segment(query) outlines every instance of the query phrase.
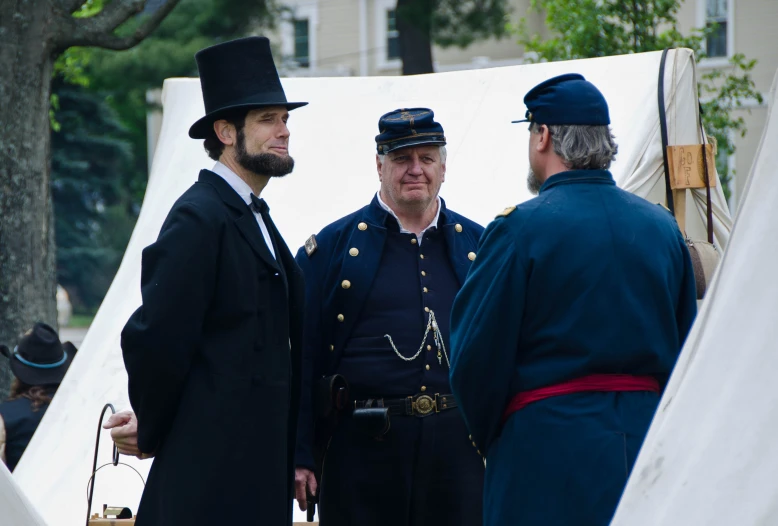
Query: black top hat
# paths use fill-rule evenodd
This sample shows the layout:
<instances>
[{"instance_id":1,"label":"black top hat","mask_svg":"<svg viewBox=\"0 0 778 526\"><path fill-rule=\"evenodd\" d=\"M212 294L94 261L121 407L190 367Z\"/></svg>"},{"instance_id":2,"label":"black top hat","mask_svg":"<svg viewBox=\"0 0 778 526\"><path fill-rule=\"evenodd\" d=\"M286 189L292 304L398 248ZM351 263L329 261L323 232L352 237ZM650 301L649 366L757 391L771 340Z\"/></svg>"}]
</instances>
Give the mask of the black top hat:
<instances>
[{"instance_id":1,"label":"black top hat","mask_svg":"<svg viewBox=\"0 0 778 526\"><path fill-rule=\"evenodd\" d=\"M0 345L0 352L11 360L10 366L13 373L20 381L28 385L45 385L60 384L76 352L76 348L69 341L62 345L57 333L53 328L46 324L39 322L23 336L12 353L7 346Z\"/></svg>"},{"instance_id":2,"label":"black top hat","mask_svg":"<svg viewBox=\"0 0 778 526\"><path fill-rule=\"evenodd\" d=\"M212 129L212 123L237 110L249 110L260 107L271 106L285 106L289 111L307 104L307 102L287 102L286 97L273 61L268 38L264 37L248 37L211 46L196 53L195 57L197 61L206 115L194 123L189 130L190 138L203 139L209 135Z\"/></svg>"}]
</instances>

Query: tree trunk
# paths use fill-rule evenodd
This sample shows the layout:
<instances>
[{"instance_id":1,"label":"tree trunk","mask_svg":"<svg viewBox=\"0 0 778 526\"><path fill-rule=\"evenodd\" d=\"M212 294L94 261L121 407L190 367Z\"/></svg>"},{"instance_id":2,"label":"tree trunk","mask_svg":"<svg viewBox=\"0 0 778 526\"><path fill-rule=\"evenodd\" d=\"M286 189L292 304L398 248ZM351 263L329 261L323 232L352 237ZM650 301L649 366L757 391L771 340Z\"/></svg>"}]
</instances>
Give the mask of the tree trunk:
<instances>
[{"instance_id":1,"label":"tree trunk","mask_svg":"<svg viewBox=\"0 0 778 526\"><path fill-rule=\"evenodd\" d=\"M50 140L49 107L51 76L57 50L53 49L50 22L53 18L53 1L4 2L0 3L0 72L0 145L0 342L13 348L21 334L39 320L56 327L56 278L53 218L49 180L49 150ZM0 401L6 398L11 377L6 359L0 356Z\"/></svg>"},{"instance_id":2,"label":"tree trunk","mask_svg":"<svg viewBox=\"0 0 778 526\"><path fill-rule=\"evenodd\" d=\"M432 14L434 7L434 0L397 0L396 15L396 25L398 32L400 55L403 64L402 75L408 75L430 73L434 71L432 58L431 27Z\"/></svg>"}]
</instances>

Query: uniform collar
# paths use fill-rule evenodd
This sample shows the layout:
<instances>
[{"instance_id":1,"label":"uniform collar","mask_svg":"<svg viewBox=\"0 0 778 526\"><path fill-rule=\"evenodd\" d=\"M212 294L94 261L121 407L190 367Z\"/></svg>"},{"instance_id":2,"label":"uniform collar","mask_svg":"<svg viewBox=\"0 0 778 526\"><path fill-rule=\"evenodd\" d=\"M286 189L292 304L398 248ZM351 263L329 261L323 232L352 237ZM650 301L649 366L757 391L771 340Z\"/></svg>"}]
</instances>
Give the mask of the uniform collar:
<instances>
[{"instance_id":1,"label":"uniform collar","mask_svg":"<svg viewBox=\"0 0 778 526\"><path fill-rule=\"evenodd\" d=\"M379 206L396 220L401 233L413 233L404 228L400 220L393 210L381 199L380 192L377 192L375 198ZM436 198L437 202L437 211L431 223L417 235L418 240L420 241L426 231L434 227L437 227L442 207L442 201L439 196Z\"/></svg>"},{"instance_id":2,"label":"uniform collar","mask_svg":"<svg viewBox=\"0 0 778 526\"><path fill-rule=\"evenodd\" d=\"M555 186L570 184L603 184L616 185L611 173L607 170L571 170L558 173L550 177L544 182L539 191L541 193Z\"/></svg>"}]
</instances>

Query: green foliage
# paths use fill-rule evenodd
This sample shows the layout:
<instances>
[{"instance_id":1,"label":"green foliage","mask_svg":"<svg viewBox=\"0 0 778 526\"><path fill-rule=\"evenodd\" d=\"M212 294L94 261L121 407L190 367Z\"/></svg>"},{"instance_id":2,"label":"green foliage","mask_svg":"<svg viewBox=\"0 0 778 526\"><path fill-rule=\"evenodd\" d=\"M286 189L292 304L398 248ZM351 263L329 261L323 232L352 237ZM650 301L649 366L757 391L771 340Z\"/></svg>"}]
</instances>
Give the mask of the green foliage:
<instances>
[{"instance_id":1,"label":"green foliage","mask_svg":"<svg viewBox=\"0 0 778 526\"><path fill-rule=\"evenodd\" d=\"M61 126L60 132L52 134L52 197L54 202L56 239L58 244L57 257L58 281L69 291L75 309L82 312L96 309L111 282L120 262L135 219L126 186L130 173L128 169L133 154L131 145L124 136L126 132L116 113L100 96L81 87L67 85L57 82L54 86L58 101L56 117Z\"/></svg>"},{"instance_id":2,"label":"green foliage","mask_svg":"<svg viewBox=\"0 0 778 526\"><path fill-rule=\"evenodd\" d=\"M89 85L89 78L85 72L87 66L91 55L91 50L86 48L76 47L71 47L62 52L56 60L54 66L53 77L62 79L65 83L75 85L86 87ZM71 15L76 18L85 18L96 15L102 8L104 4L104 0L89 0Z\"/></svg>"},{"instance_id":3,"label":"green foliage","mask_svg":"<svg viewBox=\"0 0 778 526\"><path fill-rule=\"evenodd\" d=\"M84 4L79 7L80 8L71 15L76 18L85 18L93 16L99 13L102 9L105 4L105 0L87 0Z\"/></svg>"},{"instance_id":4,"label":"green foliage","mask_svg":"<svg viewBox=\"0 0 778 526\"><path fill-rule=\"evenodd\" d=\"M729 183L731 179L727 159L731 155L735 153L735 145L732 136L736 134L745 137L747 130L743 116L733 116L733 109L741 108L744 99L753 98L760 104L764 101L762 95L756 90L750 74L756 64L756 59L747 60L743 54L736 54L730 59L728 67L715 69L703 75L699 86L703 118L707 132L716 139L718 148L717 167L727 198L730 194Z\"/></svg>"},{"instance_id":5,"label":"green foliage","mask_svg":"<svg viewBox=\"0 0 778 526\"><path fill-rule=\"evenodd\" d=\"M64 51L55 61L53 74L56 77L62 78L66 83L86 87L89 85L89 79L84 71L89 63L91 52L88 48L72 47Z\"/></svg>"},{"instance_id":6,"label":"green foliage","mask_svg":"<svg viewBox=\"0 0 778 526\"><path fill-rule=\"evenodd\" d=\"M477 40L485 39L493 36L498 38L507 35L508 31L507 16L510 10L507 0L437 0L434 4L434 9L432 13L432 35L434 42L444 48L455 45L461 48L465 48Z\"/></svg>"},{"instance_id":7,"label":"green foliage","mask_svg":"<svg viewBox=\"0 0 778 526\"><path fill-rule=\"evenodd\" d=\"M49 120L51 129L56 132L60 131L61 127L60 123L56 121L55 115L57 110L59 110L59 97L55 92L50 95Z\"/></svg>"},{"instance_id":8,"label":"green foliage","mask_svg":"<svg viewBox=\"0 0 778 526\"><path fill-rule=\"evenodd\" d=\"M683 36L678 28L676 18L682 0L531 0L531 9L545 12L547 26L555 35L545 40L538 35L529 35L524 18L515 30L525 51L536 54L538 60L554 61L606 56L683 47L693 49L698 61L705 58L704 43L706 38L716 27L709 27L695 30L689 35ZM738 54L731 58L728 69L717 69L702 75L699 84L699 94L702 101L704 123L707 133L715 138L721 155L717 156L717 170L724 186L725 194L729 197L728 183L731 177L726 157L734 153L735 147L729 132L737 132L743 137L746 133L744 118L732 116L732 110L741 106L744 99L763 100L750 75L756 62Z\"/></svg>"}]
</instances>

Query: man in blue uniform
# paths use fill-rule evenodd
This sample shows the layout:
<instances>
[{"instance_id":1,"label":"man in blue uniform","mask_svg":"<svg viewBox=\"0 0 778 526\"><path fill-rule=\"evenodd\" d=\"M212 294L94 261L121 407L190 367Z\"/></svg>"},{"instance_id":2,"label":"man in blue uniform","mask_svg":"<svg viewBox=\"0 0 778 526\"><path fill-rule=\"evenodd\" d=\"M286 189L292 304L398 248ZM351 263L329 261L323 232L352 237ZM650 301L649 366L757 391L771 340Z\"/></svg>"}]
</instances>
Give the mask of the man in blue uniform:
<instances>
[{"instance_id":1,"label":"man in blue uniform","mask_svg":"<svg viewBox=\"0 0 778 526\"><path fill-rule=\"evenodd\" d=\"M689 254L673 217L665 209L617 188L608 169L617 150L610 130L607 103L596 87L577 74L567 74L539 84L525 96L526 120L530 125L528 186L539 196L503 212L488 226L479 246L478 257L452 309L451 386L478 449L487 459L484 501L484 525L519 524L523 526L604 526L609 524L659 400L696 313L694 276Z\"/></svg>"},{"instance_id":2,"label":"man in blue uniform","mask_svg":"<svg viewBox=\"0 0 778 526\"><path fill-rule=\"evenodd\" d=\"M312 386L333 374L343 375L351 389L327 449L320 484L320 518L322 526L370 525L401 526L438 524L472 526L481 524L484 465L471 447L465 424L449 390L449 321L451 305L473 262L482 227L447 208L438 194L445 177L446 158L444 130L429 109L417 108L392 111L380 117L376 161L381 188L369 205L325 227L320 233L310 238L296 256L306 282L306 312L304 334L304 380L296 462L296 496L302 510L306 508L306 490L316 494L314 447L314 408L318 391L312 395Z\"/></svg>"}]
</instances>

